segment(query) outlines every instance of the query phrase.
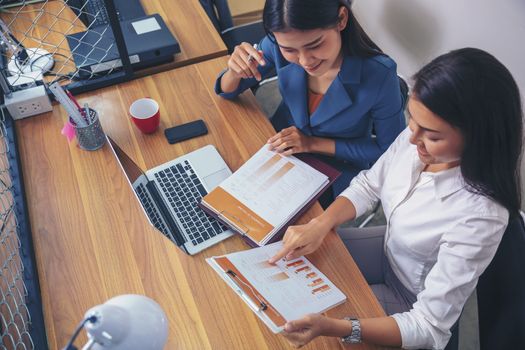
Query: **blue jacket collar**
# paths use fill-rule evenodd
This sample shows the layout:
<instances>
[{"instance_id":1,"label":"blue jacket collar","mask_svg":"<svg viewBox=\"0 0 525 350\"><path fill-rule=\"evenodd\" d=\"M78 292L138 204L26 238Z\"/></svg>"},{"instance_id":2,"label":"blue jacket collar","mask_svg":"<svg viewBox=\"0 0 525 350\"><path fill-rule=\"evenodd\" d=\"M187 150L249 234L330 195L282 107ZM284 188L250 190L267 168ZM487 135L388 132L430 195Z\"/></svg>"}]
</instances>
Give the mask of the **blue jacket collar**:
<instances>
[{"instance_id":1,"label":"blue jacket collar","mask_svg":"<svg viewBox=\"0 0 525 350\"><path fill-rule=\"evenodd\" d=\"M281 87L281 92L294 120L296 127L308 135L311 135L311 131L310 126L315 126L321 124L330 119L341 111L352 105L352 100L345 86L347 84L356 84L360 83L362 59L357 57L345 56L339 73L330 86L317 109L310 118L308 111L307 88L308 84L307 79L307 74L301 66L291 63L282 68L279 73L279 83Z\"/></svg>"},{"instance_id":2,"label":"blue jacket collar","mask_svg":"<svg viewBox=\"0 0 525 350\"><path fill-rule=\"evenodd\" d=\"M309 126L309 119L307 99L307 88L308 84L307 79L307 74L301 66L291 63L280 69L279 74L279 80L280 90L284 100L289 108L291 115L295 122L295 126L306 134L311 136L311 132Z\"/></svg>"}]
</instances>

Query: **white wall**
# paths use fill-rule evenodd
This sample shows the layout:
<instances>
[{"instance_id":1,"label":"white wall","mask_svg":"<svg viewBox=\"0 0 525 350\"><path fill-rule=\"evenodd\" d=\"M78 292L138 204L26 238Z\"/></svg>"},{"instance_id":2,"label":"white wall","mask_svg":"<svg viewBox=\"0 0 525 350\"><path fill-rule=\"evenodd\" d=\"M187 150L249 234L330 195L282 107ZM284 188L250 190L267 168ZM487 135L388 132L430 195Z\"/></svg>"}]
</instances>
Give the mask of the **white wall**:
<instances>
[{"instance_id":1,"label":"white wall","mask_svg":"<svg viewBox=\"0 0 525 350\"><path fill-rule=\"evenodd\" d=\"M360 23L375 42L398 63L398 73L408 78L433 58L450 50L465 47L477 47L494 55L511 71L521 91L522 99L525 95L525 0L355 0L353 10ZM522 173L525 178L525 159L522 163ZM525 208L525 199L521 208Z\"/></svg>"}]
</instances>

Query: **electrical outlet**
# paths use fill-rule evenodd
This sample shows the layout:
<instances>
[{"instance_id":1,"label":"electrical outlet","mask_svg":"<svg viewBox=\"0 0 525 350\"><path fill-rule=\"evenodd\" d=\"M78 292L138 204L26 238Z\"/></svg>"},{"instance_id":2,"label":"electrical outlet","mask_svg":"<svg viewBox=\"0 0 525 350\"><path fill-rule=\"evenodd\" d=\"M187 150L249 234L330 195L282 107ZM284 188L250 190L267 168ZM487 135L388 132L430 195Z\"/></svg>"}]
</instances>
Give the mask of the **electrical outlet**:
<instances>
[{"instance_id":1,"label":"electrical outlet","mask_svg":"<svg viewBox=\"0 0 525 350\"><path fill-rule=\"evenodd\" d=\"M12 117L16 120L47 112L52 110L51 102L47 94L44 86L37 86L30 88L13 92L9 97L5 95L4 97L5 105Z\"/></svg>"}]
</instances>

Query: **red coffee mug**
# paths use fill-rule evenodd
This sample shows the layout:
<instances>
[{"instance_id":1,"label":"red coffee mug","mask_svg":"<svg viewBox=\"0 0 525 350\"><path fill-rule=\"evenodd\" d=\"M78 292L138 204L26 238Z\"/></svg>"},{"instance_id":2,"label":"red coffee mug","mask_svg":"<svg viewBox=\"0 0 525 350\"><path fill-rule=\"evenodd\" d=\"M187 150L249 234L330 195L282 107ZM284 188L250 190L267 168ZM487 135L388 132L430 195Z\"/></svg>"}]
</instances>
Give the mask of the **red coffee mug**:
<instances>
[{"instance_id":1,"label":"red coffee mug","mask_svg":"<svg viewBox=\"0 0 525 350\"><path fill-rule=\"evenodd\" d=\"M129 110L130 115L133 122L143 133L151 133L155 132L158 128L160 123L160 114L159 107L158 103L154 100L150 98L142 98L133 102L130 107Z\"/></svg>"}]
</instances>

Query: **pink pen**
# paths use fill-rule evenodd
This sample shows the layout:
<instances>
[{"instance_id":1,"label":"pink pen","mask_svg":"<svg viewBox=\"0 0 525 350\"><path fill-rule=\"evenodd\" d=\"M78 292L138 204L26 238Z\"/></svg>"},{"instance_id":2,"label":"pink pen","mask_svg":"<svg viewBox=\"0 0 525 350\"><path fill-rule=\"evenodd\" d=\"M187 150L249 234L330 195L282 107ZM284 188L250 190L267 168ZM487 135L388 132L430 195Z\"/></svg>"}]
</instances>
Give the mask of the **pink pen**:
<instances>
[{"instance_id":1,"label":"pink pen","mask_svg":"<svg viewBox=\"0 0 525 350\"><path fill-rule=\"evenodd\" d=\"M67 95L75 105L80 113L81 113L84 118L86 118L86 114L84 110L81 107L76 99L71 93L70 91L66 90L65 91Z\"/></svg>"}]
</instances>

